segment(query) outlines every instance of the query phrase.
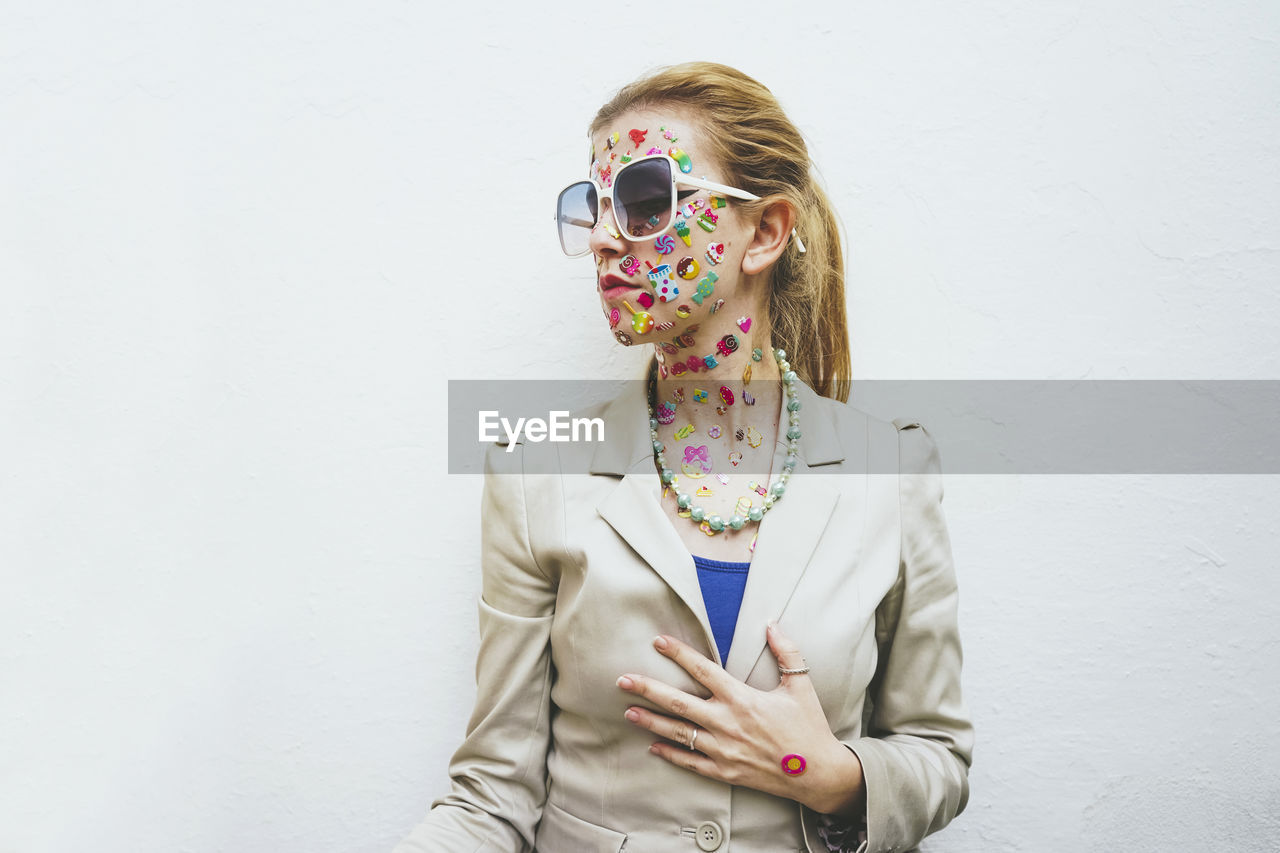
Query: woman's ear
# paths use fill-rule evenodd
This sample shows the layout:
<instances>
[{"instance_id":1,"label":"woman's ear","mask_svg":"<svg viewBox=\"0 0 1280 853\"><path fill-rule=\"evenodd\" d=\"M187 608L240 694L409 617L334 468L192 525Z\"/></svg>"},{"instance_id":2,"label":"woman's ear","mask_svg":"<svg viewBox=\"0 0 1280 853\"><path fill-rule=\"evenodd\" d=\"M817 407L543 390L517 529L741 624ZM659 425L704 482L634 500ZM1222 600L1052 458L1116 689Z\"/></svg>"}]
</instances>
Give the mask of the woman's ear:
<instances>
[{"instance_id":1,"label":"woman's ear","mask_svg":"<svg viewBox=\"0 0 1280 853\"><path fill-rule=\"evenodd\" d=\"M747 275L757 275L770 267L781 255L786 247L797 218L794 206L788 200L780 199L764 207L742 262L742 272Z\"/></svg>"}]
</instances>

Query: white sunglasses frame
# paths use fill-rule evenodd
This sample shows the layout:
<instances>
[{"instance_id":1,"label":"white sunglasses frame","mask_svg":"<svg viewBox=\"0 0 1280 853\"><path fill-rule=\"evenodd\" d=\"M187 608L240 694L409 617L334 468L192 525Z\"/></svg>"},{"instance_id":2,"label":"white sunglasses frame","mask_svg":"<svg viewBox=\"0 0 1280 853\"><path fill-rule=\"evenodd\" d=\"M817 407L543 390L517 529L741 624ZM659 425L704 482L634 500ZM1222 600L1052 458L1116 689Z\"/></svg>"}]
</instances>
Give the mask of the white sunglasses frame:
<instances>
[{"instance_id":1,"label":"white sunglasses frame","mask_svg":"<svg viewBox=\"0 0 1280 853\"><path fill-rule=\"evenodd\" d=\"M558 229L562 221L592 230L604 220L603 203L607 198L609 202L609 216L613 218L614 227L609 233L617 239L624 239L636 243L654 240L671 229L678 218L678 185L684 185L747 201L761 200L759 196L746 191L720 183L687 176L681 170L677 161L667 153L659 153L640 157L620 166L614 173L610 186L607 190L595 179L574 182L563 189L557 197L557 213L553 217ZM613 197L613 187L624 170L636 164L661 158L668 162L672 178L671 187L671 217L666 228L645 236L623 235L623 230L617 215ZM566 219L560 212L561 200L568 191L584 184L594 185L597 195L597 208L601 211L596 222L589 224L584 221ZM592 252L589 246L584 251L572 254L566 253L567 257L582 257ZM798 250L802 253L806 250L793 228L792 235L796 239Z\"/></svg>"}]
</instances>

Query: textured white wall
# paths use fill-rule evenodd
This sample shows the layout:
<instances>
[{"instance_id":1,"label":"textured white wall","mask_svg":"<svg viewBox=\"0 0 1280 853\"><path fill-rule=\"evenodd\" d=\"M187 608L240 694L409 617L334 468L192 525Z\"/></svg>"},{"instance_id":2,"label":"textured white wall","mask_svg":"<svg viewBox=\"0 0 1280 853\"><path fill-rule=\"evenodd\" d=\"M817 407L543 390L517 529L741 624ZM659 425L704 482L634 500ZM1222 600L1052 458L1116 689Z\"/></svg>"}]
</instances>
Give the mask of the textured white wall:
<instances>
[{"instance_id":1,"label":"textured white wall","mask_svg":"<svg viewBox=\"0 0 1280 853\"><path fill-rule=\"evenodd\" d=\"M446 378L628 375L634 365L601 325L588 262L560 257L550 222L554 192L585 171L585 122L611 90L651 65L696 58L729 61L767 82L808 135L847 229L855 366L859 378L1275 378L1280 372L1280 6L1271 2L781 4L708 1L669 5L338 3L4 3L0 33L0 662L0 851L387 851L440 791L473 696L479 481L445 475L443 413ZM960 575L966 689L979 734L968 811L928 848L939 851L1273 849L1280 824L1278 495L1274 476L950 477L946 502Z\"/></svg>"}]
</instances>

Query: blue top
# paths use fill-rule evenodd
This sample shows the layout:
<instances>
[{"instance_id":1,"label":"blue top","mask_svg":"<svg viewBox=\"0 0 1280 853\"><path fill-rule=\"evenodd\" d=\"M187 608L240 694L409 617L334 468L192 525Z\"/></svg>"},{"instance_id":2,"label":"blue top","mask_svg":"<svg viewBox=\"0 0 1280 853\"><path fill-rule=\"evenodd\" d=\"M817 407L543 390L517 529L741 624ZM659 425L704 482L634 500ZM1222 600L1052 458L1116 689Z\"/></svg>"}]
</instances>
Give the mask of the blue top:
<instances>
[{"instance_id":1,"label":"blue top","mask_svg":"<svg viewBox=\"0 0 1280 853\"><path fill-rule=\"evenodd\" d=\"M705 605L722 664L726 662L733 637L746 583L750 563L719 561L693 555Z\"/></svg>"}]
</instances>

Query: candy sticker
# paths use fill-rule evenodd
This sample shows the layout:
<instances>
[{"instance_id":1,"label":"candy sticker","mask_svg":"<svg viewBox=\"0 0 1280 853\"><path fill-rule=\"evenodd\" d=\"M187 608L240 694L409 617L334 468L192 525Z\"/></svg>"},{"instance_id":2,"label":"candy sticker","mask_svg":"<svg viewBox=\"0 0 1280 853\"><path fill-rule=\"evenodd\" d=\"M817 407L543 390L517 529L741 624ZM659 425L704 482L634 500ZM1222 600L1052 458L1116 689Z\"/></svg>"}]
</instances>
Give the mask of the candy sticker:
<instances>
[{"instance_id":1,"label":"candy sticker","mask_svg":"<svg viewBox=\"0 0 1280 853\"><path fill-rule=\"evenodd\" d=\"M667 153L678 163L681 172L687 174L691 172L693 167L692 161L686 153L681 149L672 147Z\"/></svg>"},{"instance_id":2,"label":"candy sticker","mask_svg":"<svg viewBox=\"0 0 1280 853\"><path fill-rule=\"evenodd\" d=\"M710 497L714 495L714 491L710 488L706 486L700 486L696 493L697 497Z\"/></svg>"},{"instance_id":3,"label":"candy sticker","mask_svg":"<svg viewBox=\"0 0 1280 853\"><path fill-rule=\"evenodd\" d=\"M661 293L662 287L671 287L671 267L665 263L656 267L652 267L648 273L648 277L653 287Z\"/></svg>"},{"instance_id":4,"label":"candy sticker","mask_svg":"<svg viewBox=\"0 0 1280 853\"><path fill-rule=\"evenodd\" d=\"M726 334L717 344L717 349L721 355L727 356L738 349L739 343L737 337L731 334Z\"/></svg>"},{"instance_id":5,"label":"candy sticker","mask_svg":"<svg viewBox=\"0 0 1280 853\"><path fill-rule=\"evenodd\" d=\"M717 209L727 207L727 199L723 197L712 195L710 198L710 206Z\"/></svg>"},{"instance_id":6,"label":"candy sticker","mask_svg":"<svg viewBox=\"0 0 1280 853\"><path fill-rule=\"evenodd\" d=\"M747 429L747 442L752 448L756 448L760 447L763 441L763 436L757 428L753 426L749 426Z\"/></svg>"},{"instance_id":7,"label":"candy sticker","mask_svg":"<svg viewBox=\"0 0 1280 853\"><path fill-rule=\"evenodd\" d=\"M748 391L744 389L742 395L742 399L745 405L754 405L756 402L756 398Z\"/></svg>"},{"instance_id":8,"label":"candy sticker","mask_svg":"<svg viewBox=\"0 0 1280 853\"><path fill-rule=\"evenodd\" d=\"M718 362L714 355L708 355L703 358L704 365L708 369L712 369L718 366Z\"/></svg>"},{"instance_id":9,"label":"candy sticker","mask_svg":"<svg viewBox=\"0 0 1280 853\"><path fill-rule=\"evenodd\" d=\"M675 136L673 131L668 129L664 127L660 127L660 131L663 133L663 137L669 141L675 142L678 138Z\"/></svg>"},{"instance_id":10,"label":"candy sticker","mask_svg":"<svg viewBox=\"0 0 1280 853\"><path fill-rule=\"evenodd\" d=\"M696 259L692 257L684 257L677 263L676 270L676 274L681 278L687 280L691 280L697 277L700 269L700 265Z\"/></svg>"},{"instance_id":11,"label":"candy sticker","mask_svg":"<svg viewBox=\"0 0 1280 853\"><path fill-rule=\"evenodd\" d=\"M701 305L705 297L711 295L714 289L714 283L719 280L717 275L714 271L709 270L704 278L700 281L692 298L697 303Z\"/></svg>"},{"instance_id":12,"label":"candy sticker","mask_svg":"<svg viewBox=\"0 0 1280 853\"><path fill-rule=\"evenodd\" d=\"M681 376L687 372L686 366L681 362L677 362L672 365L670 372L674 376Z\"/></svg>"},{"instance_id":13,"label":"candy sticker","mask_svg":"<svg viewBox=\"0 0 1280 853\"><path fill-rule=\"evenodd\" d=\"M743 381L744 385L748 384L751 380L752 374L752 365L749 361L744 369L743 376Z\"/></svg>"},{"instance_id":14,"label":"candy sticker","mask_svg":"<svg viewBox=\"0 0 1280 853\"><path fill-rule=\"evenodd\" d=\"M675 418L676 412L675 406L671 402L664 401L658 407L656 414L656 418L660 424L669 424L673 422Z\"/></svg>"},{"instance_id":15,"label":"candy sticker","mask_svg":"<svg viewBox=\"0 0 1280 853\"><path fill-rule=\"evenodd\" d=\"M610 135L607 140L607 146L610 150L613 149L620 140L620 133L616 131Z\"/></svg>"},{"instance_id":16,"label":"candy sticker","mask_svg":"<svg viewBox=\"0 0 1280 853\"><path fill-rule=\"evenodd\" d=\"M674 437L678 440L683 440L696 431L692 424L688 424L676 430Z\"/></svg>"},{"instance_id":17,"label":"candy sticker","mask_svg":"<svg viewBox=\"0 0 1280 853\"><path fill-rule=\"evenodd\" d=\"M702 389L694 389L692 396L693 400L700 403L705 402L708 398L708 392Z\"/></svg>"},{"instance_id":18,"label":"candy sticker","mask_svg":"<svg viewBox=\"0 0 1280 853\"><path fill-rule=\"evenodd\" d=\"M741 331L745 333L748 332L751 326L751 317L743 316L736 321Z\"/></svg>"},{"instance_id":19,"label":"candy sticker","mask_svg":"<svg viewBox=\"0 0 1280 853\"><path fill-rule=\"evenodd\" d=\"M686 218L692 218L695 214L703 205L703 201L700 199L694 199L682 207L680 210Z\"/></svg>"},{"instance_id":20,"label":"candy sticker","mask_svg":"<svg viewBox=\"0 0 1280 853\"><path fill-rule=\"evenodd\" d=\"M616 327L620 321L620 311L615 307L610 310L609 315L609 323L611 328Z\"/></svg>"},{"instance_id":21,"label":"candy sticker","mask_svg":"<svg viewBox=\"0 0 1280 853\"><path fill-rule=\"evenodd\" d=\"M709 210L705 210L698 218L698 224L705 231L709 233L714 231L716 228L718 216Z\"/></svg>"},{"instance_id":22,"label":"candy sticker","mask_svg":"<svg viewBox=\"0 0 1280 853\"><path fill-rule=\"evenodd\" d=\"M690 229L686 220L682 218L676 221L674 225L677 234L681 239L685 243L686 247L691 247Z\"/></svg>"},{"instance_id":23,"label":"candy sticker","mask_svg":"<svg viewBox=\"0 0 1280 853\"><path fill-rule=\"evenodd\" d=\"M648 308L652 306L654 302L653 297L648 293L642 291L637 298L637 302L641 305L642 308Z\"/></svg>"},{"instance_id":24,"label":"candy sticker","mask_svg":"<svg viewBox=\"0 0 1280 853\"><path fill-rule=\"evenodd\" d=\"M743 457L741 452L735 450L728 453L728 458L731 464L735 467L739 465Z\"/></svg>"},{"instance_id":25,"label":"candy sticker","mask_svg":"<svg viewBox=\"0 0 1280 853\"><path fill-rule=\"evenodd\" d=\"M673 397L676 404L683 404L685 401L685 392L683 386L677 386L673 392Z\"/></svg>"},{"instance_id":26,"label":"candy sticker","mask_svg":"<svg viewBox=\"0 0 1280 853\"><path fill-rule=\"evenodd\" d=\"M731 389L727 386L721 386L719 390L720 397L725 406L729 406L733 405L735 398Z\"/></svg>"},{"instance_id":27,"label":"candy sticker","mask_svg":"<svg viewBox=\"0 0 1280 853\"><path fill-rule=\"evenodd\" d=\"M686 305L677 305L676 312L678 318L685 319L691 315L691 309Z\"/></svg>"},{"instance_id":28,"label":"candy sticker","mask_svg":"<svg viewBox=\"0 0 1280 853\"><path fill-rule=\"evenodd\" d=\"M633 329L637 334L642 335L648 334L653 329L654 323L654 319L649 313L642 311L637 311L628 304L625 300L623 304L626 309L631 312L633 316L632 325Z\"/></svg>"},{"instance_id":29,"label":"candy sticker","mask_svg":"<svg viewBox=\"0 0 1280 853\"><path fill-rule=\"evenodd\" d=\"M632 345L632 338L624 332L620 330L615 330L615 336L616 340L624 345Z\"/></svg>"},{"instance_id":30,"label":"candy sticker","mask_svg":"<svg viewBox=\"0 0 1280 853\"><path fill-rule=\"evenodd\" d=\"M666 255L674 251L675 247L675 241L670 234L664 234L655 239L655 247L659 254Z\"/></svg>"},{"instance_id":31,"label":"candy sticker","mask_svg":"<svg viewBox=\"0 0 1280 853\"><path fill-rule=\"evenodd\" d=\"M681 472L691 479L700 479L712 473L713 468L711 464L709 451L706 445L699 446L689 446L685 448L684 457L681 464Z\"/></svg>"},{"instance_id":32,"label":"candy sticker","mask_svg":"<svg viewBox=\"0 0 1280 853\"><path fill-rule=\"evenodd\" d=\"M720 425L714 425L708 428L707 433L709 437L715 439L720 437L722 433Z\"/></svg>"},{"instance_id":33,"label":"candy sticker","mask_svg":"<svg viewBox=\"0 0 1280 853\"><path fill-rule=\"evenodd\" d=\"M757 347L752 350L752 361L761 362L763 354L761 349Z\"/></svg>"},{"instance_id":34,"label":"candy sticker","mask_svg":"<svg viewBox=\"0 0 1280 853\"><path fill-rule=\"evenodd\" d=\"M713 243L708 246L705 254L710 264L715 265L720 263L723 259L725 248L723 243Z\"/></svg>"},{"instance_id":35,"label":"candy sticker","mask_svg":"<svg viewBox=\"0 0 1280 853\"><path fill-rule=\"evenodd\" d=\"M648 130L631 129L629 133L629 137L632 142L634 147L638 148L644 141Z\"/></svg>"},{"instance_id":36,"label":"candy sticker","mask_svg":"<svg viewBox=\"0 0 1280 853\"><path fill-rule=\"evenodd\" d=\"M620 268L624 275L629 276L634 276L640 269L640 261L633 255L627 254L620 261Z\"/></svg>"}]
</instances>

